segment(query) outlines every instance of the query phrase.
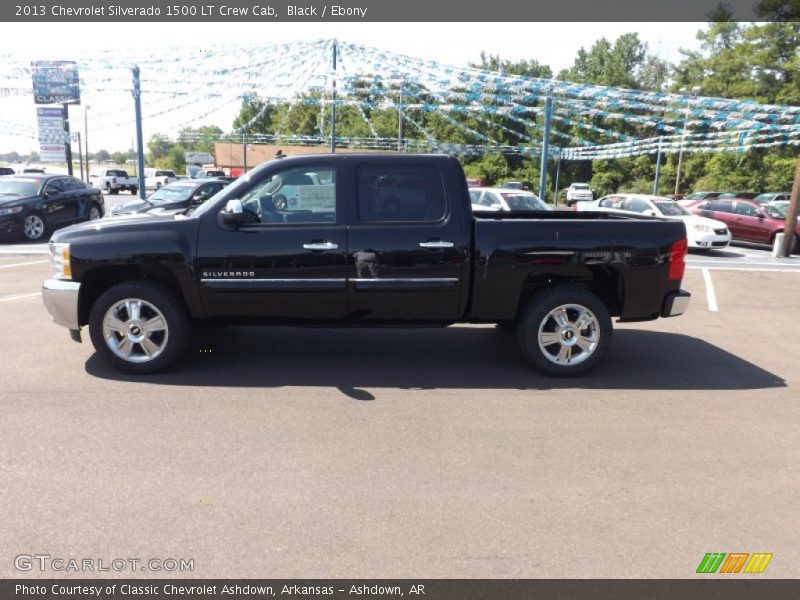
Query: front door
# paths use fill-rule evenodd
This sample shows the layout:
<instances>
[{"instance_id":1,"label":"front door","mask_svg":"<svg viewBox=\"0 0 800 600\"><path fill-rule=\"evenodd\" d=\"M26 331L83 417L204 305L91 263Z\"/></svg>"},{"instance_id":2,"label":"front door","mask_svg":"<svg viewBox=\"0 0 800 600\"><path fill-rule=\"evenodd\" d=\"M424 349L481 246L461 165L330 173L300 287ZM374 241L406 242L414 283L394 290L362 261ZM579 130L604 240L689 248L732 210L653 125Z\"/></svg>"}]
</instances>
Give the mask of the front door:
<instances>
[{"instance_id":1,"label":"front door","mask_svg":"<svg viewBox=\"0 0 800 600\"><path fill-rule=\"evenodd\" d=\"M346 314L346 259L347 237L343 206L336 169L322 161L304 166L276 166L259 174L235 196L242 202L248 221L237 229L223 226L215 213L203 217L197 251L197 268L203 305L209 317L228 316L258 317L309 322L344 318Z\"/></svg>"},{"instance_id":2,"label":"front door","mask_svg":"<svg viewBox=\"0 0 800 600\"><path fill-rule=\"evenodd\" d=\"M430 163L424 164L368 159L357 165L354 172L356 193L349 235L348 280L348 312L351 321L445 321L458 319L469 249L467 243L469 236L458 207L449 206L447 188L454 195L456 183L446 181L444 173ZM463 202L466 207L468 200L465 192Z\"/></svg>"},{"instance_id":3,"label":"front door","mask_svg":"<svg viewBox=\"0 0 800 600\"><path fill-rule=\"evenodd\" d=\"M47 220L49 224L57 226L73 221L77 217L78 202L76 191L70 188L66 177L59 177L48 181L43 191L44 197L43 205Z\"/></svg>"}]
</instances>

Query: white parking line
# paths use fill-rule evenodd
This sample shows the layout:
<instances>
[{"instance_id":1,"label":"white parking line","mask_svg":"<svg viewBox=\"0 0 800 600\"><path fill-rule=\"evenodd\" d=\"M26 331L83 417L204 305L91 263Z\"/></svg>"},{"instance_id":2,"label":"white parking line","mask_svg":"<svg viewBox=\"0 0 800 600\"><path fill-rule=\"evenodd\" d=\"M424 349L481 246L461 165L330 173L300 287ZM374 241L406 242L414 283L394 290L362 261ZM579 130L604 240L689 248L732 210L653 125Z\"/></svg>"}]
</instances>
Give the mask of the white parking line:
<instances>
[{"instance_id":1,"label":"white parking line","mask_svg":"<svg viewBox=\"0 0 800 600\"><path fill-rule=\"evenodd\" d=\"M785 268L752 268L744 266L739 267L715 266L697 266L687 265L686 269L705 270L705 269L712 270L735 271L762 272L783 272L800 273L800 268L787 269Z\"/></svg>"},{"instance_id":2,"label":"white parking line","mask_svg":"<svg viewBox=\"0 0 800 600\"><path fill-rule=\"evenodd\" d=\"M17 267L35 264L46 263L50 260L38 260L36 261L32 261L20 263L8 264L4 264L0 265L0 269Z\"/></svg>"},{"instance_id":3,"label":"white parking line","mask_svg":"<svg viewBox=\"0 0 800 600\"><path fill-rule=\"evenodd\" d=\"M12 296L4 297L0 297L0 302L5 302L23 299L36 297L41 295L41 292L34 293Z\"/></svg>"},{"instance_id":4,"label":"white parking line","mask_svg":"<svg viewBox=\"0 0 800 600\"><path fill-rule=\"evenodd\" d=\"M718 312L718 307L713 284L709 270L707 268L703 268L703 277L705 282L706 288L707 299L709 311L714 312Z\"/></svg>"}]
</instances>

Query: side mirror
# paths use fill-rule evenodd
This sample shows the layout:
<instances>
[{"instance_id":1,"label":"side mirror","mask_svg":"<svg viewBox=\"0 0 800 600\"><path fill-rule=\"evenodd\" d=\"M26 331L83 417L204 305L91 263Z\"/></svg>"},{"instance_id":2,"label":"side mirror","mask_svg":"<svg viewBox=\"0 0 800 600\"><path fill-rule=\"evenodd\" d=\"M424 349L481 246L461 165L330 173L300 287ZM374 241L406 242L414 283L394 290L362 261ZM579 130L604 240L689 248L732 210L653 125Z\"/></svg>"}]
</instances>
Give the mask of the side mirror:
<instances>
[{"instance_id":1,"label":"side mirror","mask_svg":"<svg viewBox=\"0 0 800 600\"><path fill-rule=\"evenodd\" d=\"M643 214L647 216L651 216L653 217L657 216L655 211L651 209L647 209L649 210L645 210Z\"/></svg>"},{"instance_id":2,"label":"side mirror","mask_svg":"<svg viewBox=\"0 0 800 600\"><path fill-rule=\"evenodd\" d=\"M490 208L500 210L502 210L502 205L498 203L495 203L491 205Z\"/></svg>"},{"instance_id":3,"label":"side mirror","mask_svg":"<svg viewBox=\"0 0 800 600\"><path fill-rule=\"evenodd\" d=\"M761 220L765 219L766 217L766 216L763 212L759 211L757 213L757 217Z\"/></svg>"},{"instance_id":4,"label":"side mirror","mask_svg":"<svg viewBox=\"0 0 800 600\"><path fill-rule=\"evenodd\" d=\"M219 214L220 221L227 226L237 228L245 222L245 216L243 206L241 200L237 199L233 199L228 201L224 209Z\"/></svg>"}]
</instances>

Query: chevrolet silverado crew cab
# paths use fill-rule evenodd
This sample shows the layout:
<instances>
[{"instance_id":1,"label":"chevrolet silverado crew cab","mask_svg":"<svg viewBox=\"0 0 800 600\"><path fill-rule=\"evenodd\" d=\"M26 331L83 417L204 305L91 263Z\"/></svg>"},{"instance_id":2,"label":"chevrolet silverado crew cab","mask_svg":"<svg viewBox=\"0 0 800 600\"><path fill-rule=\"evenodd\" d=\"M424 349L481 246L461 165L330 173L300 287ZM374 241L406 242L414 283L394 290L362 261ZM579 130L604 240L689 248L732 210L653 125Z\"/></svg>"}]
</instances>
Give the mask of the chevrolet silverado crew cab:
<instances>
[{"instance_id":1,"label":"chevrolet silverado crew cab","mask_svg":"<svg viewBox=\"0 0 800 600\"><path fill-rule=\"evenodd\" d=\"M555 377L581 374L592 367L604 356L612 339L612 315L622 321L642 321L682 314L690 297L681 287L687 243L684 223L653 218L600 213L544 212L500 212L473 215L466 180L458 160L447 156L327 154L277 159L261 165L186 214L166 215L147 213L67 228L53 234L50 245L54 276L43 284L43 300L55 323L66 327L77 342L86 324L95 350L114 366L131 373L153 373L175 362L188 346L193 322L214 321L274 325L377 327L386 326L445 326L457 323L491 323L514 329L523 355L540 370Z\"/></svg>"}]
</instances>

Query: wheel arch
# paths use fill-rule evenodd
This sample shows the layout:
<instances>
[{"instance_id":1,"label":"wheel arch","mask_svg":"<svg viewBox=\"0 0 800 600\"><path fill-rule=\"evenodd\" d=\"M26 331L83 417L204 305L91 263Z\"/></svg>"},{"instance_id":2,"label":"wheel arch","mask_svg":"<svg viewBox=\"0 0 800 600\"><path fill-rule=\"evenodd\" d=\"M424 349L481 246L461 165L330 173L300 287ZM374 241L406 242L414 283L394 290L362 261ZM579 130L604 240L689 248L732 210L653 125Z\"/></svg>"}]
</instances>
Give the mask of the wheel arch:
<instances>
[{"instance_id":1,"label":"wheel arch","mask_svg":"<svg viewBox=\"0 0 800 600\"><path fill-rule=\"evenodd\" d=\"M113 286L127 281L142 280L157 282L174 293L181 301L189 314L193 316L191 307L187 305L180 282L174 272L161 265L106 265L92 270L85 274L81 281L78 305L78 317L80 326L88 324L92 307L101 294Z\"/></svg>"}]
</instances>

